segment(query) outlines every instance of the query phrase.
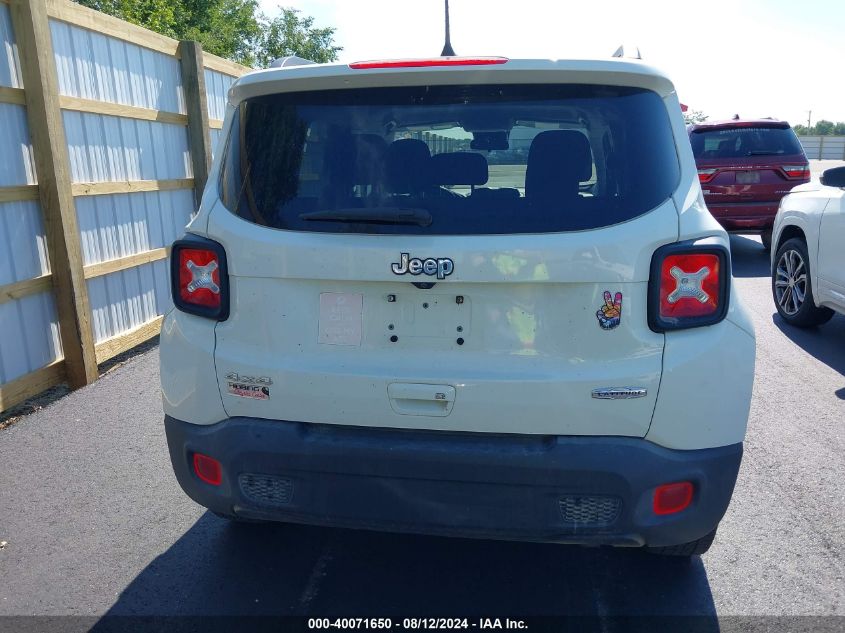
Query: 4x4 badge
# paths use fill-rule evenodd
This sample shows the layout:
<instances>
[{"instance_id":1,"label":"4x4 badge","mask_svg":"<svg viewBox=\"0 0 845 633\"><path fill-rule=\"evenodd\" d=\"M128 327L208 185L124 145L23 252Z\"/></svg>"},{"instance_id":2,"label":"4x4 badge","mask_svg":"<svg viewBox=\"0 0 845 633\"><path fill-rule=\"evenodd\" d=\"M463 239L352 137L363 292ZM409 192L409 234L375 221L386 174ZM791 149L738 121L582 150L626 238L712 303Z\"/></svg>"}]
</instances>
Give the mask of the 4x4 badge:
<instances>
[{"instance_id":1,"label":"4x4 badge","mask_svg":"<svg viewBox=\"0 0 845 633\"><path fill-rule=\"evenodd\" d=\"M622 301L623 294L618 291L613 299L610 292L606 290L603 295L604 303L596 314L599 324L602 329L608 330L616 328L621 323Z\"/></svg>"},{"instance_id":2,"label":"4x4 badge","mask_svg":"<svg viewBox=\"0 0 845 633\"><path fill-rule=\"evenodd\" d=\"M399 263L391 263L391 269L394 274L399 275L404 275L409 273L416 276L422 274L430 276L436 275L437 279L443 280L453 272L454 268L454 262L449 258L427 258L423 260L418 258L410 258L409 253L401 253Z\"/></svg>"}]
</instances>

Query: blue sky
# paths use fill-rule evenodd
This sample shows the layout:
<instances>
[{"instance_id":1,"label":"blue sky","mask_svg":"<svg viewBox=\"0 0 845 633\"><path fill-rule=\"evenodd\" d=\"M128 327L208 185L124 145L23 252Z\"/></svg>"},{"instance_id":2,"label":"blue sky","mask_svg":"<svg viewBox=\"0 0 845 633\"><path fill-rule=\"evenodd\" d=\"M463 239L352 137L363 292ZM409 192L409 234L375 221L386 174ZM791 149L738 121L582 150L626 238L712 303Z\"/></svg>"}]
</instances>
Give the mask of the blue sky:
<instances>
[{"instance_id":1,"label":"blue sky","mask_svg":"<svg viewBox=\"0 0 845 633\"><path fill-rule=\"evenodd\" d=\"M623 42L638 45L646 61L664 69L675 82L681 101L713 118L727 118L736 113L747 117L770 116L806 124L809 109L814 122L820 118L845 122L845 80L841 69L845 54L845 0L806 0L799 2L780 0L709 0L702 2L595 0L583 3L566 0L451 0L452 42L457 54L488 54L530 58L607 57ZM315 18L317 26L336 26L336 42L344 48L339 60L345 62L377 58L439 55L443 41L443 0L260 0L264 12L273 16L281 5L293 7Z\"/></svg>"}]
</instances>

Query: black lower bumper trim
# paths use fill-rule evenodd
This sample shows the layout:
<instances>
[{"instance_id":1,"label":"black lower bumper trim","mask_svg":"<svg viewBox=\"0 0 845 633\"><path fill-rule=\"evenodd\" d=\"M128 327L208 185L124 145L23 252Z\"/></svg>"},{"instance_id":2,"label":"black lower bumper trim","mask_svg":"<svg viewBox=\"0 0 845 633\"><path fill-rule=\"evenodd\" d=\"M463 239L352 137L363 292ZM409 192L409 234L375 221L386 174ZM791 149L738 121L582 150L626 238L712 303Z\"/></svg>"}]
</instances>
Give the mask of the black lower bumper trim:
<instances>
[{"instance_id":1,"label":"black lower bumper trim","mask_svg":"<svg viewBox=\"0 0 845 633\"><path fill-rule=\"evenodd\" d=\"M742 444L690 451L665 449L640 438L503 435L414 431L237 418L206 426L164 418L170 453L177 478L189 497L215 512L251 518L330 526L443 535L616 546L668 546L694 541L714 530L728 506L741 460ZM691 506L676 515L656 516L651 509L654 487L676 481L692 481L696 492ZM220 486L207 485L194 474L191 465L194 452L204 453L222 462L224 480Z\"/></svg>"}]
</instances>

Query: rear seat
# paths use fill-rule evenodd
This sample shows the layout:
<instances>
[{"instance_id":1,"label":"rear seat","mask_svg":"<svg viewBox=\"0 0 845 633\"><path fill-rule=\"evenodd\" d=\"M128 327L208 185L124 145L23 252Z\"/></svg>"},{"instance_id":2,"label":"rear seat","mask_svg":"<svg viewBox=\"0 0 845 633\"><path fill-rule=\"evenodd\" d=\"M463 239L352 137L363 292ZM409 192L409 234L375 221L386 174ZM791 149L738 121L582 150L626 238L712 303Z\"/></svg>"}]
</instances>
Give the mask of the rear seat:
<instances>
[{"instance_id":1,"label":"rear seat","mask_svg":"<svg viewBox=\"0 0 845 633\"><path fill-rule=\"evenodd\" d=\"M486 158L481 154L470 152L452 152L433 156L432 161L434 166L433 173L435 183L442 186L469 185L471 189L470 202L476 202L480 201L486 204L494 203L498 200L507 201L512 204L521 197L518 190L514 188L495 188L479 187L489 181L489 168Z\"/></svg>"},{"instance_id":2,"label":"rear seat","mask_svg":"<svg viewBox=\"0 0 845 633\"><path fill-rule=\"evenodd\" d=\"M302 222L290 215L317 208L378 206L384 204L419 205L456 223L475 221L480 215L493 224L519 213L528 227L536 220L539 226L545 225L548 214L568 213L588 219L593 200L579 196L579 183L589 179L592 172L592 157L589 142L582 133L569 130L548 130L538 134L532 142L527 160L524 199L516 188L487 188L489 168L485 155L462 151L431 155L427 143L416 139L401 139L389 144L380 136L372 134L345 135L336 139L327 151L326 182L319 200L300 197L287 207L288 223L298 225ZM445 187L470 186L470 196L452 193ZM365 198L353 196L353 186L366 186Z\"/></svg>"}]
</instances>

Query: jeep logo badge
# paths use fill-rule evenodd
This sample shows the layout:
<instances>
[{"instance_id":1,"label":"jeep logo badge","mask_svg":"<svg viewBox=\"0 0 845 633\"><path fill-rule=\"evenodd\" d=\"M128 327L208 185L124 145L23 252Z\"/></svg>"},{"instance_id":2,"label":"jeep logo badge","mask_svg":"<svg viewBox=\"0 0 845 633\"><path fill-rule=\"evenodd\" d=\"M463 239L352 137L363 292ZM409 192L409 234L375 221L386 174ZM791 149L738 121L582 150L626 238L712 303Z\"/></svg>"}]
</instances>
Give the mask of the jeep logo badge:
<instances>
[{"instance_id":1,"label":"jeep logo badge","mask_svg":"<svg viewBox=\"0 0 845 633\"><path fill-rule=\"evenodd\" d=\"M443 280L453 272L454 268L454 262L449 258L427 258L423 260L416 258L411 259L409 253L401 253L400 262L391 264L391 269L394 274L399 275L404 275L408 273L416 276L422 274L430 276L436 275L437 279Z\"/></svg>"}]
</instances>

